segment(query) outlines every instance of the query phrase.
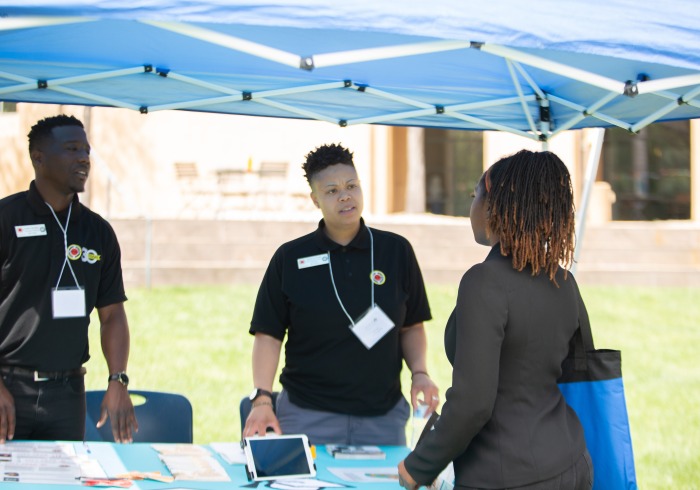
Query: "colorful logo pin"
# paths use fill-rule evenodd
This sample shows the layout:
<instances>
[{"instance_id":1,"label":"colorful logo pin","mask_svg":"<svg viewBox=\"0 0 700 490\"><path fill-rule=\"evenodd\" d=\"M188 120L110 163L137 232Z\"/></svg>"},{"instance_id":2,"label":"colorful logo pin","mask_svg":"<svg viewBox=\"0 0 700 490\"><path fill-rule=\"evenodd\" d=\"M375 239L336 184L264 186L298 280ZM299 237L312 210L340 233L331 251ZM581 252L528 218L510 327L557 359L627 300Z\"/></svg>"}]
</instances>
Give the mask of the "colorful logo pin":
<instances>
[{"instance_id":1,"label":"colorful logo pin","mask_svg":"<svg viewBox=\"0 0 700 490\"><path fill-rule=\"evenodd\" d=\"M82 248L78 245L73 244L69 246L68 247L67 251L68 255L68 258L75 261L76 260L80 259L80 258L82 254Z\"/></svg>"},{"instance_id":2,"label":"colorful logo pin","mask_svg":"<svg viewBox=\"0 0 700 490\"><path fill-rule=\"evenodd\" d=\"M370 277L373 283L380 285L384 284L386 280L386 276L383 272L378 270L375 270L371 272Z\"/></svg>"}]
</instances>

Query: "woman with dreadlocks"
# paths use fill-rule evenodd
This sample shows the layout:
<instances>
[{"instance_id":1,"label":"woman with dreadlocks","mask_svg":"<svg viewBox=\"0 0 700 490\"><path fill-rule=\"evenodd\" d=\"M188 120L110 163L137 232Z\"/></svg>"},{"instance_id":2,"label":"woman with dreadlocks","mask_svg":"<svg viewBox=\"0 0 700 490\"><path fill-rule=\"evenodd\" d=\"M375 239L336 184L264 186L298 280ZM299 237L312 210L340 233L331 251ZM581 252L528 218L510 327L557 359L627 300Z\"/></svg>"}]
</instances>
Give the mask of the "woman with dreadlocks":
<instances>
[{"instance_id":1,"label":"woman with dreadlocks","mask_svg":"<svg viewBox=\"0 0 700 490\"><path fill-rule=\"evenodd\" d=\"M551 152L523 152L501 159L483 174L475 190L470 215L475 241L492 248L485 261L470 268L461 279L456 306L447 323L445 335L446 354L453 367L452 386L447 392L441 416L415 449L399 466L400 484L409 490L430 484L450 462L454 463L455 487L461 490L477 489L592 489L593 471L580 422L558 389L557 381L572 338L580 322L589 320L574 277L565 269L572 264L574 248L574 208L571 182L567 167Z\"/></svg>"}]
</instances>

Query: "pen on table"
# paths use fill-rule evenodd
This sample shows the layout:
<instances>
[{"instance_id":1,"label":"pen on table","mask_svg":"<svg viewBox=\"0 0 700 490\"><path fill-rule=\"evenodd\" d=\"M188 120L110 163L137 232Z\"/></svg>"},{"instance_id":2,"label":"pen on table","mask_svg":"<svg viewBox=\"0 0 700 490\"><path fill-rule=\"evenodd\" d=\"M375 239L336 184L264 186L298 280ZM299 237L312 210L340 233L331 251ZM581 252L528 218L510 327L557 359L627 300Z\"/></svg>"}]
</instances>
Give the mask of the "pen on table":
<instances>
[{"instance_id":1,"label":"pen on table","mask_svg":"<svg viewBox=\"0 0 700 490\"><path fill-rule=\"evenodd\" d=\"M85 439L83 441L83 446L87 453L87 454L91 454L91 451Z\"/></svg>"},{"instance_id":2,"label":"pen on table","mask_svg":"<svg viewBox=\"0 0 700 490\"><path fill-rule=\"evenodd\" d=\"M373 478L384 478L398 480L398 475L396 474L384 473L365 473L365 476Z\"/></svg>"}]
</instances>

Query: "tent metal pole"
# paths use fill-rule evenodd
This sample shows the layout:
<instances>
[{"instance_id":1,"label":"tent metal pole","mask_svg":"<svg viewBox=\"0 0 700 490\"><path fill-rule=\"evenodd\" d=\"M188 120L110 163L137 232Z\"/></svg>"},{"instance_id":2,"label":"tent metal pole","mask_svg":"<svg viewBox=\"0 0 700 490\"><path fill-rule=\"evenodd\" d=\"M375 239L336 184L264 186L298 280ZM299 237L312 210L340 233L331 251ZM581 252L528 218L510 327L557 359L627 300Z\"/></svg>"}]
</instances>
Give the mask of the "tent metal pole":
<instances>
[{"instance_id":1,"label":"tent metal pole","mask_svg":"<svg viewBox=\"0 0 700 490\"><path fill-rule=\"evenodd\" d=\"M170 103L171 104L164 104L152 106L148 106L148 111L153 112L165 110L173 110L222 104L231 103L242 102L242 98L241 95L226 95L228 96L223 96L194 100Z\"/></svg>"},{"instance_id":2,"label":"tent metal pole","mask_svg":"<svg viewBox=\"0 0 700 490\"><path fill-rule=\"evenodd\" d=\"M617 126L630 132L631 124L609 116L604 113L596 112L587 116L589 116L609 123L610 125ZM578 111L584 111L586 108L576 103L570 101L550 94L548 97L551 102L555 102Z\"/></svg>"},{"instance_id":3,"label":"tent metal pole","mask_svg":"<svg viewBox=\"0 0 700 490\"><path fill-rule=\"evenodd\" d=\"M292 67L297 68L301 67L301 57L298 55L246 40L189 24L183 23L140 20L140 22L165 30L171 31L176 33L245 53Z\"/></svg>"},{"instance_id":4,"label":"tent metal pole","mask_svg":"<svg viewBox=\"0 0 700 490\"><path fill-rule=\"evenodd\" d=\"M530 86L536 93L540 98L546 98L545 93L541 89L522 66L520 63L510 60L509 60L515 67L520 73Z\"/></svg>"},{"instance_id":5,"label":"tent metal pole","mask_svg":"<svg viewBox=\"0 0 700 490\"><path fill-rule=\"evenodd\" d=\"M145 286L147 289L151 289L152 283L152 236L153 221L150 215L146 215L145 220L145 247L144 254L145 252L144 263L145 261L144 276Z\"/></svg>"},{"instance_id":6,"label":"tent metal pole","mask_svg":"<svg viewBox=\"0 0 700 490\"><path fill-rule=\"evenodd\" d=\"M15 18L8 18L0 19L0 31L22 29L48 26L64 24L90 22L91 22L97 19L86 17L17 17Z\"/></svg>"},{"instance_id":7,"label":"tent metal pole","mask_svg":"<svg viewBox=\"0 0 700 490\"><path fill-rule=\"evenodd\" d=\"M434 105L412 99L374 88L372 87L361 87L364 93L375 95L382 98L414 106L420 108L436 110Z\"/></svg>"},{"instance_id":8,"label":"tent metal pole","mask_svg":"<svg viewBox=\"0 0 700 490\"><path fill-rule=\"evenodd\" d=\"M457 112L449 111L446 109L444 114L469 122L494 130L508 132L514 134L533 140L538 141L539 139L538 135L518 130L510 127L467 115Z\"/></svg>"},{"instance_id":9,"label":"tent metal pole","mask_svg":"<svg viewBox=\"0 0 700 490\"><path fill-rule=\"evenodd\" d=\"M635 132L652 123L659 118L671 112L679 107L679 99L672 102L633 125L631 129ZM698 87L679 98L682 102L685 98L692 99L694 98L700 94L700 87Z\"/></svg>"},{"instance_id":10,"label":"tent metal pole","mask_svg":"<svg viewBox=\"0 0 700 490\"><path fill-rule=\"evenodd\" d=\"M100 72L84 75L47 80L49 86L66 85L78 83L105 79L144 73L144 65L130 68L110 71Z\"/></svg>"},{"instance_id":11,"label":"tent metal pole","mask_svg":"<svg viewBox=\"0 0 700 490\"><path fill-rule=\"evenodd\" d=\"M25 83L18 85L9 86L9 87L0 88L0 95L5 94L9 94L15 92L20 92L28 90L35 90L38 82L34 81L30 83Z\"/></svg>"},{"instance_id":12,"label":"tent metal pole","mask_svg":"<svg viewBox=\"0 0 700 490\"><path fill-rule=\"evenodd\" d=\"M593 136L589 151L584 183L580 206L575 226L575 233L576 241L574 253L574 261L571 267L572 273L576 274L577 265L581 250L585 233L588 209L592 188L595 182L595 178L597 174L604 137L605 130L602 128L591 129Z\"/></svg>"},{"instance_id":13,"label":"tent metal pole","mask_svg":"<svg viewBox=\"0 0 700 490\"><path fill-rule=\"evenodd\" d=\"M242 91L234 89L218 84L214 84L209 82L205 82L199 79L180 74L176 72L168 72L167 78L180 81L191 85L216 91L218 91L225 94L232 95L242 96Z\"/></svg>"},{"instance_id":14,"label":"tent metal pole","mask_svg":"<svg viewBox=\"0 0 700 490\"><path fill-rule=\"evenodd\" d=\"M361 62L372 61L439 52L471 48L471 43L468 41L460 41L446 40L444 41L437 41L376 48L371 48L313 55L313 67L317 68L335 66Z\"/></svg>"},{"instance_id":15,"label":"tent metal pole","mask_svg":"<svg viewBox=\"0 0 700 490\"><path fill-rule=\"evenodd\" d=\"M536 126L528 108L527 104L524 99L524 95L513 66L513 62L506 59L506 64L512 79L513 83L518 95L525 116L529 126L532 132L535 133L536 131Z\"/></svg>"},{"instance_id":16,"label":"tent metal pole","mask_svg":"<svg viewBox=\"0 0 700 490\"><path fill-rule=\"evenodd\" d=\"M445 110L454 111L466 111L478 109L494 107L520 103L523 98L526 102L531 102L536 100L536 95L529 95L522 98L518 97L512 97L501 99L497 99L489 101L459 104L449 105L445 106Z\"/></svg>"},{"instance_id":17,"label":"tent metal pole","mask_svg":"<svg viewBox=\"0 0 700 490\"><path fill-rule=\"evenodd\" d=\"M621 82L560 63L542 58L510 48L500 45L484 43L480 48L480 50L494 55L520 62L521 63L554 73L617 93L623 94L625 89L625 83Z\"/></svg>"},{"instance_id":18,"label":"tent metal pole","mask_svg":"<svg viewBox=\"0 0 700 490\"><path fill-rule=\"evenodd\" d=\"M255 99L278 96L290 95L336 89L347 88L345 81L337 81L339 82L334 82L315 84L288 88L259 91L253 92L252 94Z\"/></svg>"},{"instance_id":19,"label":"tent metal pole","mask_svg":"<svg viewBox=\"0 0 700 490\"><path fill-rule=\"evenodd\" d=\"M348 125L367 124L373 124L417 117L424 117L433 115L437 115L434 107L427 109L420 109L398 113L392 113L370 117L346 120Z\"/></svg>"},{"instance_id":20,"label":"tent metal pole","mask_svg":"<svg viewBox=\"0 0 700 490\"><path fill-rule=\"evenodd\" d=\"M538 101L540 108L540 119L539 123L540 129L540 135L544 138L542 141L543 150L548 150L548 141L550 137L551 120L550 111L550 104L549 100L545 98L546 99L539 99Z\"/></svg>"},{"instance_id":21,"label":"tent metal pole","mask_svg":"<svg viewBox=\"0 0 700 490\"><path fill-rule=\"evenodd\" d=\"M651 93L696 85L700 84L700 74L694 74L692 75L686 75L655 80L641 81L637 83L637 90L639 94Z\"/></svg>"},{"instance_id":22,"label":"tent metal pole","mask_svg":"<svg viewBox=\"0 0 700 490\"><path fill-rule=\"evenodd\" d=\"M140 106L122 101L85 92L66 87L60 86L54 87L50 85L46 89L63 93L95 102L110 106L125 108L140 111Z\"/></svg>"},{"instance_id":23,"label":"tent metal pole","mask_svg":"<svg viewBox=\"0 0 700 490\"><path fill-rule=\"evenodd\" d=\"M686 104L695 107L700 107L700 101L694 99L700 94L696 91L699 89L696 89L682 96L679 95L673 92L664 91L654 92L654 95L660 96L666 98L670 100L681 101Z\"/></svg>"},{"instance_id":24,"label":"tent metal pole","mask_svg":"<svg viewBox=\"0 0 700 490\"><path fill-rule=\"evenodd\" d=\"M580 111L580 113L566 122L558 126L556 130L552 133L552 137L560 133L569 129L579 122L587 117L592 116L596 113L597 110L618 96L618 94L610 93L598 100L598 101L586 108L580 107L580 106L576 109Z\"/></svg>"},{"instance_id":25,"label":"tent metal pole","mask_svg":"<svg viewBox=\"0 0 700 490\"><path fill-rule=\"evenodd\" d=\"M284 110L290 113L300 115L312 119L329 122L334 124L338 124L340 120L325 115L291 106L290 105L264 98L260 99L253 99L253 102Z\"/></svg>"}]
</instances>

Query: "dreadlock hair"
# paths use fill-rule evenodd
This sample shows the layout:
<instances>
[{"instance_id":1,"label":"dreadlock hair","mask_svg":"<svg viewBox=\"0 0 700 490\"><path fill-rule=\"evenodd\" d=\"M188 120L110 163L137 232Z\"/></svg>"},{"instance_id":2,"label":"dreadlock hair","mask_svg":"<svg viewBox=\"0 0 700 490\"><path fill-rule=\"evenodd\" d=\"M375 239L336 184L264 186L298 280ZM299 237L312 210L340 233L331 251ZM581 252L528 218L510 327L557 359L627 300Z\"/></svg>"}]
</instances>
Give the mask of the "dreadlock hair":
<instances>
[{"instance_id":1,"label":"dreadlock hair","mask_svg":"<svg viewBox=\"0 0 700 490\"><path fill-rule=\"evenodd\" d=\"M52 131L55 127L68 126L76 126L84 128L83 123L78 119L73 116L62 114L45 118L39 121L33 126L28 134L29 146L29 150L30 152L39 144L52 135Z\"/></svg>"},{"instance_id":2,"label":"dreadlock hair","mask_svg":"<svg viewBox=\"0 0 700 490\"><path fill-rule=\"evenodd\" d=\"M307 180L310 184L313 177L318 173L328 167L337 164L351 165L354 169L353 153L343 147L339 144L328 144L318 147L307 154L305 162L302 166Z\"/></svg>"},{"instance_id":3,"label":"dreadlock hair","mask_svg":"<svg viewBox=\"0 0 700 490\"><path fill-rule=\"evenodd\" d=\"M569 172L564 163L553 153L547 151L537 152L523 150L513 155L501 159L485 172L483 179L487 192L487 212L489 228L499 239L503 256L512 254L512 264L516 270L521 271L527 266L531 267L533 276L545 271L551 281L557 284L555 277L559 264L563 266L566 272L573 262L575 239L573 191Z\"/></svg>"}]
</instances>

